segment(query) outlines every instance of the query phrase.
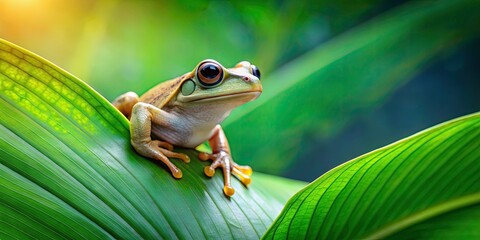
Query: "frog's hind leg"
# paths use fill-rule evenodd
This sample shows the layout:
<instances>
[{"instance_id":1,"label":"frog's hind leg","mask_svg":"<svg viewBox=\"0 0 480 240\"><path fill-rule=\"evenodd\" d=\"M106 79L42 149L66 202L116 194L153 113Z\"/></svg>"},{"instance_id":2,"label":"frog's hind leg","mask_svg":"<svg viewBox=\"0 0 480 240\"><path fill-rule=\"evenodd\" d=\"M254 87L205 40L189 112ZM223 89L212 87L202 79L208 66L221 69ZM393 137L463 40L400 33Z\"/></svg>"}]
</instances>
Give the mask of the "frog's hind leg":
<instances>
[{"instance_id":1,"label":"frog's hind leg","mask_svg":"<svg viewBox=\"0 0 480 240\"><path fill-rule=\"evenodd\" d=\"M139 102L139 98L137 94L134 92L128 92L126 93L121 95L115 99L112 103L112 105L116 107L127 119L130 119L132 111L134 105Z\"/></svg>"}]
</instances>

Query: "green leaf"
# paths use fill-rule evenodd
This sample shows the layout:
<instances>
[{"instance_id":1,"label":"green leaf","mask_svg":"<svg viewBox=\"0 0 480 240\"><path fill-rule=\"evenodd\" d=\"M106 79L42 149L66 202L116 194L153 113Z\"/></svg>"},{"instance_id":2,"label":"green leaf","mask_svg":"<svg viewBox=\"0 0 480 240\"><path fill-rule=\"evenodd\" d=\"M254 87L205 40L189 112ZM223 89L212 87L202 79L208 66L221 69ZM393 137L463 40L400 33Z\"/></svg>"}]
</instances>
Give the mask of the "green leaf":
<instances>
[{"instance_id":1,"label":"green leaf","mask_svg":"<svg viewBox=\"0 0 480 240\"><path fill-rule=\"evenodd\" d=\"M359 113L364 113L378 105L400 86L439 57L480 33L477 22L480 22L480 5L474 1L437 1L433 2L413 1L392 10L356 28L337 37L287 64L264 79L264 91L259 99L234 111L224 124L225 130L229 135L232 145L243 144L243 148L233 153L256 168L269 173L281 174L295 163L291 162L302 152L312 150L311 139L323 139L334 134L345 126Z\"/></svg>"},{"instance_id":2,"label":"green leaf","mask_svg":"<svg viewBox=\"0 0 480 240\"><path fill-rule=\"evenodd\" d=\"M434 127L348 162L332 170L316 180L298 193L288 202L281 214L265 235L265 239L303 239L340 239L425 238L462 239L462 236L472 239L480 237L480 158L480 112L456 119Z\"/></svg>"},{"instance_id":3,"label":"green leaf","mask_svg":"<svg viewBox=\"0 0 480 240\"><path fill-rule=\"evenodd\" d=\"M233 184L237 192L231 199L223 196L223 177L219 172L211 179L203 175L203 168L208 164L198 160L194 150L180 150L190 155L192 159L190 165L179 161L175 163L183 172L183 179L175 181L163 164L138 156L130 146L128 121L106 100L81 81L45 60L4 40L0 40L0 132L0 209L2 213L0 220L0 238L89 239L114 238L210 238L215 237L238 238L260 238L291 195L304 185L300 182L254 173L252 186L247 189L235 180ZM284 189L270 188L272 182Z\"/></svg>"}]
</instances>

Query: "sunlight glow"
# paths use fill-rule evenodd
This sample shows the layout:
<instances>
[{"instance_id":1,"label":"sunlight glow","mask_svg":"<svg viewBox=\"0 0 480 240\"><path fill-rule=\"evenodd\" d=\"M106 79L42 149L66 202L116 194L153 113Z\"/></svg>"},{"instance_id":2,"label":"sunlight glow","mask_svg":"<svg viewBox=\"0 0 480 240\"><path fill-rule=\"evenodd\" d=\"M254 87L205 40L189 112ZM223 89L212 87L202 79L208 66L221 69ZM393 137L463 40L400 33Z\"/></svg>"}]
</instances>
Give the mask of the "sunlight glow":
<instances>
[{"instance_id":1,"label":"sunlight glow","mask_svg":"<svg viewBox=\"0 0 480 240\"><path fill-rule=\"evenodd\" d=\"M41 4L47 2L49 2L49 0L2 0L1 3L3 3L4 7L10 8L10 10L18 10L18 8L30 8L37 7Z\"/></svg>"}]
</instances>

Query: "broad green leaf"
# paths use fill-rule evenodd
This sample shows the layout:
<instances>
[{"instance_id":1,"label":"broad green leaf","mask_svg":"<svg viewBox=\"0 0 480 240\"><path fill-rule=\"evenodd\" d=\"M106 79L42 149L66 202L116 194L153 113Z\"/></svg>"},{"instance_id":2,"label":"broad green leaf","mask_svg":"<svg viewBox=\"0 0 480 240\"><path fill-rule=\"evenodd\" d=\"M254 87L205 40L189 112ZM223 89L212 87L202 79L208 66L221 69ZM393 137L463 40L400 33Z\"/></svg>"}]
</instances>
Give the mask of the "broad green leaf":
<instances>
[{"instance_id":1,"label":"broad green leaf","mask_svg":"<svg viewBox=\"0 0 480 240\"><path fill-rule=\"evenodd\" d=\"M283 173L288 169L299 152L311 150L311 139L327 138L347 124L359 112L364 112L380 104L382 100L437 58L464 42L479 34L480 4L474 1L414 1L386 13L320 46L286 65L270 75L265 76L264 91L258 100L242 107L241 111L234 111L224 124L225 128L233 144L243 144L243 148L233 154L243 159L256 168L269 173Z\"/></svg>"},{"instance_id":2,"label":"broad green leaf","mask_svg":"<svg viewBox=\"0 0 480 240\"><path fill-rule=\"evenodd\" d=\"M254 173L252 185L247 189L235 180L233 184L237 192L231 199L222 194L223 178L220 171L211 179L204 176L203 169L207 164L198 160L194 150L180 150L190 155L192 159L190 165L179 161L175 163L183 172L183 179L175 180L161 163L146 159L136 154L129 144L129 130L127 120L102 97L81 81L45 60L4 40L0 40L0 184L1 199L0 238L61 238L76 239L141 238L153 239L164 238L260 238L284 205L285 201L304 184L296 181Z\"/></svg>"},{"instance_id":3,"label":"broad green leaf","mask_svg":"<svg viewBox=\"0 0 480 240\"><path fill-rule=\"evenodd\" d=\"M387 238L402 239L409 238L414 239L425 238L438 239L476 239L480 237L480 113L475 113L434 127L348 162L332 170L319 178L295 195L287 204L281 214L266 234L264 239L378 239Z\"/></svg>"}]
</instances>

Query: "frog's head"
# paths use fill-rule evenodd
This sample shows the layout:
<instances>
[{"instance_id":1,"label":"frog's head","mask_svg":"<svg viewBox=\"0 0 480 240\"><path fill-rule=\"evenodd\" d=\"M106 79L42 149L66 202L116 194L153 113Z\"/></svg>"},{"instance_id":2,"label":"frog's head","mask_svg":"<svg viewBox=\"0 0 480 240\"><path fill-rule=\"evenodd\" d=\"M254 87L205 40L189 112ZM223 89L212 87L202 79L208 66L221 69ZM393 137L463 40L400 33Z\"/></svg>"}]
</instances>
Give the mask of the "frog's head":
<instances>
[{"instance_id":1,"label":"frog's head","mask_svg":"<svg viewBox=\"0 0 480 240\"><path fill-rule=\"evenodd\" d=\"M237 103L234 105L240 105L246 102L256 99L262 91L262 86L260 80L260 72L258 68L246 61L242 61L232 68L227 69L215 60L208 59L201 61L191 73L187 74L189 77L183 82L176 100L185 103L196 102Z\"/></svg>"}]
</instances>

